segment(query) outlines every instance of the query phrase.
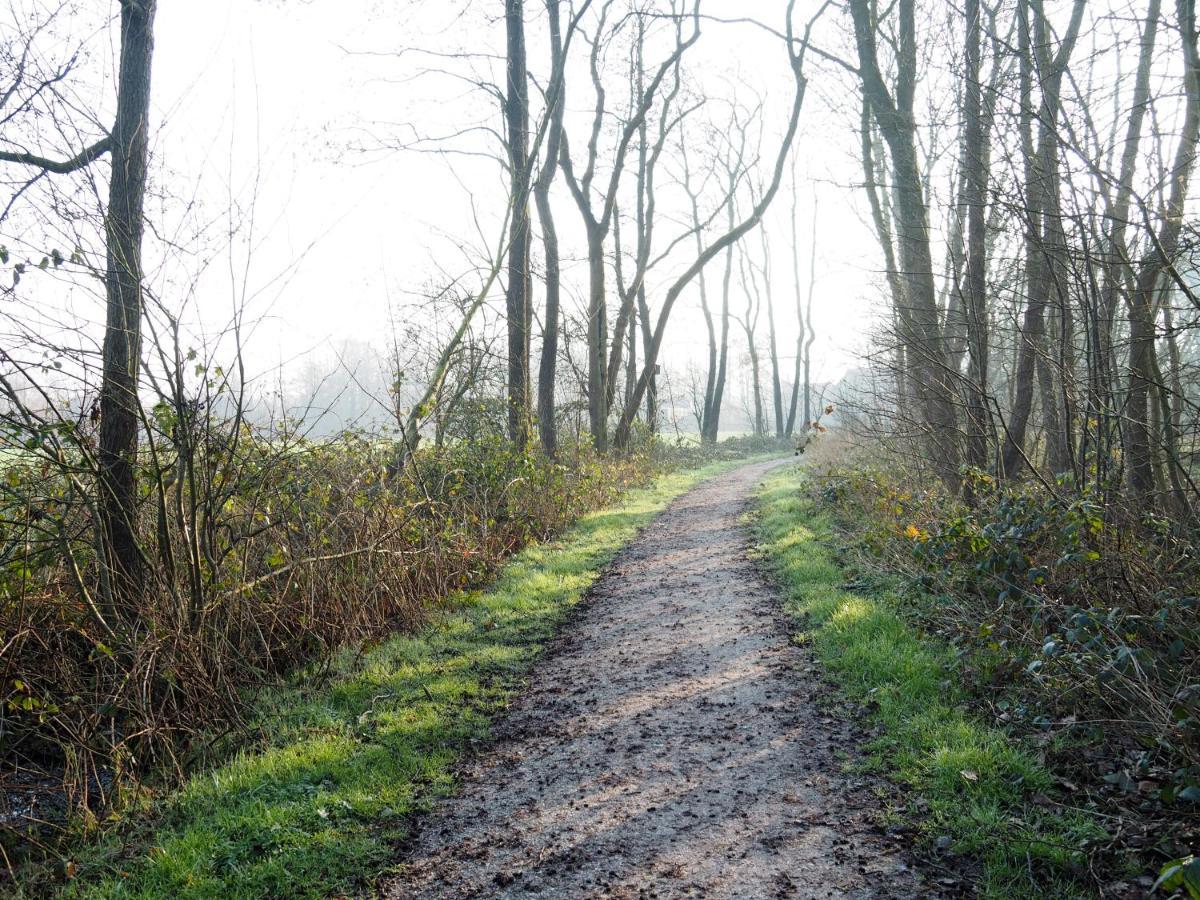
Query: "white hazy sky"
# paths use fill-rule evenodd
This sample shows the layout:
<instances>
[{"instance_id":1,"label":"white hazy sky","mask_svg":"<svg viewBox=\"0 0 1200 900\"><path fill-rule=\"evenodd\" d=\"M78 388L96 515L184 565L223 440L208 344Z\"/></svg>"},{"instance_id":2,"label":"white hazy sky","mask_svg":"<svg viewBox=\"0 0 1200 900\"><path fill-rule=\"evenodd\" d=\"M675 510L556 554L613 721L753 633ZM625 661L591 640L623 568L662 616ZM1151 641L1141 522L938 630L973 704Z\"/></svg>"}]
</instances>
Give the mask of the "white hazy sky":
<instances>
[{"instance_id":1,"label":"white hazy sky","mask_svg":"<svg viewBox=\"0 0 1200 900\"><path fill-rule=\"evenodd\" d=\"M384 342L389 301L400 302L440 273L458 274L469 264L458 245L492 243L506 190L494 164L478 159L378 148L419 134L444 135L489 117L499 129L499 112L460 80L419 70L444 64L419 51L452 52L466 47L495 56L502 67L504 28L499 0L464 2L341 0L170 0L159 4L153 102L161 127L154 150L162 185L176 198L198 198L197 219L214 218L218 245L225 208L239 210L242 240L254 247L248 278L251 316L263 316L253 347L263 368L346 337ZM863 347L876 292L877 250L858 205L854 126L857 116L852 94L836 89L837 72L813 67L798 153L801 280L807 284L813 201L819 198L815 317L820 336L814 376L832 379L852 365ZM771 113L763 156L771 159L792 86L780 42L751 27L708 23L686 66L717 91L737 76L767 94ZM773 283L785 371L790 368L795 336L789 195L782 192L767 220L775 268ZM704 339L696 291L692 289L673 317L665 362L677 372L704 359ZM240 279L223 260L197 283L198 305L215 322L231 307ZM723 17L753 16L781 27L782 0L707 0L704 12ZM578 256L582 243L576 212L560 182L557 220L569 253ZM583 116L592 100L590 85L578 79L568 86L568 107ZM833 9L824 42L835 46L844 26ZM529 66L538 74L547 69L534 37ZM529 2L530 32L540 30L541 3ZM805 21L816 7L812 0L802 0L796 20ZM566 276L583 283L582 265L568 262ZM733 327L734 352L743 353L741 334ZM709 269L711 291L721 274L716 263ZM665 270L650 282L652 292L669 274ZM664 223L659 240L667 241L672 229ZM586 139L576 131L576 153ZM734 310L745 301L735 292ZM159 290L180 289L166 281Z\"/></svg>"}]
</instances>

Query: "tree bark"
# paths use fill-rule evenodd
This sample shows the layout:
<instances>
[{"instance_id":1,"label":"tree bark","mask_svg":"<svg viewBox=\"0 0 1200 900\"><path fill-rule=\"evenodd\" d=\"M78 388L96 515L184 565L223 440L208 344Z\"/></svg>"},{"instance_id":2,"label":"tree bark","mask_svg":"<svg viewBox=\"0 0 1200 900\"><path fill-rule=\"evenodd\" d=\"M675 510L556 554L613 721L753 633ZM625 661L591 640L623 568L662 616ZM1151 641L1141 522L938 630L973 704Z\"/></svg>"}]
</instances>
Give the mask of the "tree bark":
<instances>
[{"instance_id":1,"label":"tree bark","mask_svg":"<svg viewBox=\"0 0 1200 900\"><path fill-rule=\"evenodd\" d=\"M510 174L510 201L513 205L510 225L506 293L508 352L508 428L510 440L521 450L527 445L530 414L529 372L531 317L530 253L532 236L528 201L530 168L528 79L524 27L524 0L505 0L505 15L507 42L507 85L505 101L506 135Z\"/></svg>"},{"instance_id":2,"label":"tree bark","mask_svg":"<svg viewBox=\"0 0 1200 900\"><path fill-rule=\"evenodd\" d=\"M1036 375L1042 389L1043 416L1049 438L1051 467L1056 469L1064 463L1063 435L1046 333L1046 309L1060 268L1050 260L1061 233L1059 206L1059 156L1057 126L1060 109L1061 83L1078 36L1086 0L1075 0L1069 27L1052 57L1048 48L1049 35L1039 6L1032 11L1038 38L1036 47L1031 36L1031 5L1038 0L1018 0L1018 50L1020 61L1021 142L1023 147L1026 200L1025 280L1027 299L1021 326L1015 380L1015 394L1002 457L1002 474L1010 478L1018 474L1026 459L1025 441L1031 414ZM1040 77L1041 101L1035 114L1032 97L1035 55ZM1035 151L1032 125L1035 118L1039 124Z\"/></svg>"},{"instance_id":3,"label":"tree bark","mask_svg":"<svg viewBox=\"0 0 1200 900\"><path fill-rule=\"evenodd\" d=\"M967 223L965 271L963 301L968 359L967 410L968 427L967 461L982 470L988 463L989 411L987 400L988 358L988 330L987 326L985 213L987 186L988 138L983 119L981 89L981 0L966 0L965 13L966 23L964 115L963 192Z\"/></svg>"},{"instance_id":4,"label":"tree bark","mask_svg":"<svg viewBox=\"0 0 1200 900\"><path fill-rule=\"evenodd\" d=\"M1175 261L1200 134L1200 55L1197 51L1196 15L1193 0L1177 0L1185 74L1186 112L1171 171L1171 182L1164 214L1153 240L1153 246L1139 265L1135 288L1130 301L1130 355L1127 412L1126 449L1130 485L1136 495L1148 499L1155 493L1154 458L1157 443L1150 423L1150 394L1159 379L1156 346L1156 314L1155 295L1159 280Z\"/></svg>"},{"instance_id":5,"label":"tree bark","mask_svg":"<svg viewBox=\"0 0 1200 900\"><path fill-rule=\"evenodd\" d=\"M595 448L602 453L608 450L608 391L607 387L606 352L608 336L607 315L607 303L605 289L604 233L597 227L589 227L587 234L589 286L589 301L587 315L588 369L587 375L589 424Z\"/></svg>"},{"instance_id":6,"label":"tree bark","mask_svg":"<svg viewBox=\"0 0 1200 900\"><path fill-rule=\"evenodd\" d=\"M565 81L560 16L560 0L546 0L551 44L551 76L546 157L534 185L534 197L542 230L543 250L545 258L545 308L543 320L543 339L540 358L537 403L540 442L546 453L553 457L557 452L557 434L555 412L555 393L560 315L561 275L558 237L550 201L550 189L557 170L563 127L563 113L565 98Z\"/></svg>"},{"instance_id":7,"label":"tree bark","mask_svg":"<svg viewBox=\"0 0 1200 900\"><path fill-rule=\"evenodd\" d=\"M906 301L899 317L902 341L913 386L920 401L922 423L929 435L930 455L940 476L949 483L957 485L959 453L956 429L955 392L942 333L934 281L927 208L917 152L913 104L916 80L915 0L898 0L900 40L897 49L897 75L894 99L880 72L876 50L876 25L870 0L850 0L863 92L891 155L896 226Z\"/></svg>"},{"instance_id":8,"label":"tree bark","mask_svg":"<svg viewBox=\"0 0 1200 900\"><path fill-rule=\"evenodd\" d=\"M144 561L137 537L137 499L136 470L141 409L138 398L143 300L142 244L149 147L149 112L156 0L123 0L121 7L121 44L116 117L112 135L112 168L106 224L107 246L106 296L107 306L100 399L99 471L101 532L112 580L111 612L127 620L133 618L145 578Z\"/></svg>"}]
</instances>

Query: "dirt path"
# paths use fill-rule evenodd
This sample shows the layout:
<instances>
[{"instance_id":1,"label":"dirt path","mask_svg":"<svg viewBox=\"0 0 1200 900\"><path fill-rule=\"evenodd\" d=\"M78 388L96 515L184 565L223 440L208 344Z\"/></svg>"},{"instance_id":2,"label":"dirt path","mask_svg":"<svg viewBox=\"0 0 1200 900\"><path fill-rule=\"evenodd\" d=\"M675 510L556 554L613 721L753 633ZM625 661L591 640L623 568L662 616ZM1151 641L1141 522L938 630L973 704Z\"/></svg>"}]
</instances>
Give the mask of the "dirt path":
<instances>
[{"instance_id":1,"label":"dirt path","mask_svg":"<svg viewBox=\"0 0 1200 900\"><path fill-rule=\"evenodd\" d=\"M841 771L858 738L852 728L821 709L821 693L809 654L789 643L775 590L747 554L750 539L740 521L753 486L774 463L749 465L702 485L677 501L617 558L498 729L496 746L465 768L461 793L443 804L424 825L399 876L381 886L388 897L695 897L714 898L935 896L869 822L878 802L866 786Z\"/></svg>"}]
</instances>

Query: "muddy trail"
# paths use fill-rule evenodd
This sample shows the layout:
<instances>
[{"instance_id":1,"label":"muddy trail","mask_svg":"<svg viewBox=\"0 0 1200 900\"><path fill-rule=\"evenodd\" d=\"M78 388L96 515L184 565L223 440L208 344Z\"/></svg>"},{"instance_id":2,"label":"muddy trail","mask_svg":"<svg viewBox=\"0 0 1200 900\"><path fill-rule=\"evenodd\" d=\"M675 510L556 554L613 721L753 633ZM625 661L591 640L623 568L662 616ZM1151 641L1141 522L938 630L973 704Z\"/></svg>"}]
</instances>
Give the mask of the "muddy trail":
<instances>
[{"instance_id":1,"label":"muddy trail","mask_svg":"<svg viewBox=\"0 0 1200 900\"><path fill-rule=\"evenodd\" d=\"M695 488L677 501L614 560L497 729L494 746L462 768L462 790L431 813L406 853L398 874L378 886L385 897L699 897L710 898L927 897L939 894L907 861L903 846L874 825L879 788L843 771L863 736L856 726L831 712L811 654L789 641L778 592L749 554L751 539L742 520L754 486L776 462L745 466Z\"/></svg>"}]
</instances>

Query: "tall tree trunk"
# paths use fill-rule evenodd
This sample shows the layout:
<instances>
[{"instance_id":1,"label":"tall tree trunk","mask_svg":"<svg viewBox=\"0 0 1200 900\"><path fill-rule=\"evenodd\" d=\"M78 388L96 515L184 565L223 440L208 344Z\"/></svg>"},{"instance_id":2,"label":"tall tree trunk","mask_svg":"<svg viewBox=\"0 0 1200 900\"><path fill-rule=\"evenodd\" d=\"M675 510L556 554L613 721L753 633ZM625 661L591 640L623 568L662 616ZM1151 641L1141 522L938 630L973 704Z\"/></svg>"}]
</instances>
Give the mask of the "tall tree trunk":
<instances>
[{"instance_id":1,"label":"tall tree trunk","mask_svg":"<svg viewBox=\"0 0 1200 900\"><path fill-rule=\"evenodd\" d=\"M967 412L969 430L967 446L969 464L981 468L986 467L988 459L989 418L987 402L988 348L986 277L985 211L987 186L988 140L983 120L981 97L981 41L980 0L966 0L966 26L964 115L965 125L963 162L964 170L962 200L966 208L967 230L963 307L968 358Z\"/></svg>"},{"instance_id":2,"label":"tall tree trunk","mask_svg":"<svg viewBox=\"0 0 1200 900\"><path fill-rule=\"evenodd\" d=\"M112 576L110 612L128 620L133 617L145 577L143 559L136 535L137 502L136 469L139 439L138 377L141 360L141 333L143 302L142 242L144 227L143 210L148 168L149 120L155 0L123 0L121 7L121 44L116 119L112 135L112 168L106 224L107 246L106 296L107 312L103 351L99 441L100 523L109 571Z\"/></svg>"},{"instance_id":3,"label":"tall tree trunk","mask_svg":"<svg viewBox=\"0 0 1200 900\"><path fill-rule=\"evenodd\" d=\"M725 254L725 263L722 281L722 298L720 343L706 438L707 443L714 443L718 440L725 387L727 379L730 318L730 299L733 263L733 249L731 244ZM731 177L730 207L728 213L729 224L732 229L735 219L732 190L735 180Z\"/></svg>"},{"instance_id":4,"label":"tall tree trunk","mask_svg":"<svg viewBox=\"0 0 1200 900\"><path fill-rule=\"evenodd\" d=\"M784 418L782 389L771 283L769 243L765 230L761 230L763 254L763 288L768 316L768 349L771 366L772 386L772 396L774 419L775 437L781 440L784 435Z\"/></svg>"},{"instance_id":5,"label":"tall tree trunk","mask_svg":"<svg viewBox=\"0 0 1200 900\"><path fill-rule=\"evenodd\" d=\"M649 268L656 214L655 173L670 132L687 114L686 110L675 117L673 107L682 86L679 60L675 61L671 88L664 95L660 105L655 139L652 143L649 138L648 116L643 116L637 131L638 147L635 187L636 267L630 286L620 285L620 304L608 362L608 409L616 402L614 379L621 365L626 332L632 335L637 326L636 318L646 322L649 316L645 280ZM640 18L635 55L636 76L633 82L635 98L644 95L644 26ZM657 386L653 384L647 398L646 421L652 433L657 424ZM618 236L619 215L614 215L613 220L618 278L620 283L621 244ZM631 359L629 365L631 379L636 375L635 360ZM629 401L632 392L627 392L625 403ZM627 346L636 346L633 338Z\"/></svg>"},{"instance_id":6,"label":"tall tree trunk","mask_svg":"<svg viewBox=\"0 0 1200 900\"><path fill-rule=\"evenodd\" d=\"M1130 300L1130 351L1126 441L1130 485L1138 496L1148 499L1155 491L1154 460L1157 441L1151 426L1149 404L1151 391L1158 380L1158 365L1156 351L1156 313L1155 294L1161 277L1173 267L1178 250L1190 180L1194 167L1200 128L1200 55L1197 51L1196 17L1193 0L1177 0L1185 68L1186 112L1171 171L1170 188L1165 209L1151 248L1138 267L1136 285Z\"/></svg>"},{"instance_id":7,"label":"tall tree trunk","mask_svg":"<svg viewBox=\"0 0 1200 900\"><path fill-rule=\"evenodd\" d=\"M508 349L508 427L510 440L523 450L527 443L530 412L529 369L531 318L530 275L531 226L528 203L530 162L528 153L529 111L523 12L523 0L505 0L505 16L507 39L507 86L505 104L507 149L510 169L510 202L514 205L510 222L506 300Z\"/></svg>"},{"instance_id":8,"label":"tall tree trunk","mask_svg":"<svg viewBox=\"0 0 1200 900\"><path fill-rule=\"evenodd\" d=\"M565 81L560 16L560 0L546 0L551 44L551 82L548 100L551 104L548 117L547 146L545 160L534 186L534 196L542 231L545 266L545 286L546 294L537 399L540 443L548 455L553 456L557 453L557 435L555 413L555 393L560 315L561 276L558 238L550 201L550 188L557 170L563 127L563 113L565 97Z\"/></svg>"},{"instance_id":9,"label":"tall tree trunk","mask_svg":"<svg viewBox=\"0 0 1200 900\"><path fill-rule=\"evenodd\" d=\"M1078 36L1086 0L1075 0L1069 27L1052 57L1049 46L1049 32L1038 0L1018 0L1018 50L1020 61L1021 142L1023 151L1026 198L1025 281L1027 297L1020 333L1013 406L1002 458L1003 475L1016 476L1026 459L1025 443L1033 402L1035 375L1040 386L1051 468L1056 469L1065 463L1064 437L1046 327L1046 309L1061 272L1057 258L1060 253L1061 222L1059 192L1059 149L1057 133L1062 79ZM1035 113L1032 96L1035 61L1042 99ZM1032 122L1038 121L1038 136L1035 147Z\"/></svg>"},{"instance_id":10,"label":"tall tree trunk","mask_svg":"<svg viewBox=\"0 0 1200 900\"><path fill-rule=\"evenodd\" d=\"M645 420L650 434L656 434L658 429L659 406L658 399L658 366L648 363L646 372L647 386L645 393ZM653 335L650 328L650 312L644 282L639 285L637 293L638 317L643 340L644 354L649 361ZM626 408L636 409L635 395L637 390L636 381L633 390L626 399Z\"/></svg>"},{"instance_id":11,"label":"tall tree trunk","mask_svg":"<svg viewBox=\"0 0 1200 900\"><path fill-rule=\"evenodd\" d=\"M942 479L957 485L959 452L956 429L955 393L937 305L925 192L918 159L913 104L916 80L915 0L898 0L900 41L898 48L895 99L883 78L876 53L876 25L869 0L850 0L863 92L890 152L899 258L904 275L906 302L899 316L911 380L921 404L921 420L929 435L931 456Z\"/></svg>"},{"instance_id":12,"label":"tall tree trunk","mask_svg":"<svg viewBox=\"0 0 1200 900\"><path fill-rule=\"evenodd\" d=\"M807 312L809 323L806 336L803 357L803 391L804 431L808 432L813 426L815 419L812 407L812 391L811 372L812 346L816 338L816 333L812 321L812 294L810 291Z\"/></svg>"},{"instance_id":13,"label":"tall tree trunk","mask_svg":"<svg viewBox=\"0 0 1200 900\"><path fill-rule=\"evenodd\" d=\"M589 298L587 314L588 363L587 374L589 424L595 448L602 453L608 449L607 416L607 308L605 290L606 279L603 246L603 234L596 229L590 229L587 236L588 250Z\"/></svg>"},{"instance_id":14,"label":"tall tree trunk","mask_svg":"<svg viewBox=\"0 0 1200 900\"><path fill-rule=\"evenodd\" d=\"M621 276L622 243L620 239L620 214L618 209L613 214L614 250L614 264L617 272L619 306L613 334L611 351L607 358L607 369L609 376L605 405L609 410L615 401L616 381L626 343L625 334L628 329L632 334L631 321L635 318L636 290L644 276L643 264L644 256L649 251L646 224L646 207L648 163L647 130L646 119L644 115L636 133L638 146L635 180L635 198L636 261L634 277L636 282L627 289ZM635 76L632 80L632 91L634 98L641 96L644 90L644 21L639 18L634 57ZM676 89L679 83L676 78Z\"/></svg>"},{"instance_id":15,"label":"tall tree trunk","mask_svg":"<svg viewBox=\"0 0 1200 900\"><path fill-rule=\"evenodd\" d=\"M892 302L892 315L894 370L897 410L906 410L911 392L909 383L910 378L901 323L908 305L905 286L899 270L890 223L893 218L886 196L879 191L880 181L885 179L881 160L876 159L876 141L870 103L864 93L860 122L860 143L865 187L877 236L884 255L885 274ZM812 422L806 421L804 427L808 428Z\"/></svg>"},{"instance_id":16,"label":"tall tree trunk","mask_svg":"<svg viewBox=\"0 0 1200 900\"><path fill-rule=\"evenodd\" d=\"M797 218L797 189L794 160L793 156L792 179L791 229L792 256L795 298L798 327L792 389L785 428L785 435L790 438L796 431L796 419L801 389L801 379L808 322L804 307L800 276L799 241ZM814 215L808 289L810 309L812 295L815 284L815 258L816 248L817 202L814 194ZM807 429L807 423L803 423L802 430Z\"/></svg>"},{"instance_id":17,"label":"tall tree trunk","mask_svg":"<svg viewBox=\"0 0 1200 900\"><path fill-rule=\"evenodd\" d=\"M1040 207L1034 207L1037 196L1033 189L1036 178L1033 132L1033 52L1031 44L1028 0L1019 0L1017 7L1020 111L1020 130L1026 192L1025 229L1025 267L1026 305L1018 335L1012 406L1002 458L1002 474L1009 477L1016 475L1025 459L1025 439L1033 404L1035 369L1038 353L1043 352L1044 334L1043 306L1028 287L1036 281L1040 258L1037 248L1040 238Z\"/></svg>"},{"instance_id":18,"label":"tall tree trunk","mask_svg":"<svg viewBox=\"0 0 1200 900\"><path fill-rule=\"evenodd\" d=\"M645 261L649 251L649 231L644 229L646 210L639 204L636 226L639 236L638 240L636 282L628 286L623 275L623 247L621 239L620 216L615 214L613 221L614 249L614 268L621 305L617 329L608 361L609 378L607 400L609 410L615 400L615 380L623 359L622 348L628 356L626 371L624 404L630 403L636 375L638 328L645 330L644 324L648 315L644 284ZM647 419L653 428L653 417L648 406ZM644 183L639 178L639 192Z\"/></svg>"},{"instance_id":19,"label":"tall tree trunk","mask_svg":"<svg viewBox=\"0 0 1200 900\"><path fill-rule=\"evenodd\" d=\"M637 340L638 336L637 329L640 319L635 310L627 334L627 354L628 358L625 370L625 395L624 402L627 404L631 398L636 375L637 363Z\"/></svg>"},{"instance_id":20,"label":"tall tree trunk","mask_svg":"<svg viewBox=\"0 0 1200 900\"><path fill-rule=\"evenodd\" d=\"M703 403L700 410L698 426L702 443L709 442L709 423L711 418L716 379L716 374L718 354L716 332L713 313L709 301L705 273L702 269L698 275L700 304L705 321L708 344L708 356ZM691 182L691 172L685 137L681 142L681 154L684 170L684 188L689 198L696 249L698 254L703 251L702 222L699 209L699 197Z\"/></svg>"},{"instance_id":21,"label":"tall tree trunk","mask_svg":"<svg viewBox=\"0 0 1200 900\"><path fill-rule=\"evenodd\" d=\"M753 329L746 327L751 372L754 421L754 436L764 436L767 430L764 412L764 407L761 383L761 370L759 357L755 342Z\"/></svg>"},{"instance_id":22,"label":"tall tree trunk","mask_svg":"<svg viewBox=\"0 0 1200 900\"><path fill-rule=\"evenodd\" d=\"M747 272L747 255L744 249L739 255L739 269L742 285L747 301L745 316L741 321L746 339L750 365L754 432L755 436L762 436L766 431L762 390L760 361L756 340L757 325L761 310L762 301L759 287L751 265Z\"/></svg>"},{"instance_id":23,"label":"tall tree trunk","mask_svg":"<svg viewBox=\"0 0 1200 900\"><path fill-rule=\"evenodd\" d=\"M1175 502L1177 515L1186 520L1192 520L1193 513L1184 482L1187 477L1187 471L1180 458L1180 431L1184 401L1182 378L1182 360L1172 319L1170 304L1170 285L1164 285L1162 305L1169 363L1170 378L1165 377L1160 370L1157 375L1163 434L1163 441L1172 492Z\"/></svg>"}]
</instances>

